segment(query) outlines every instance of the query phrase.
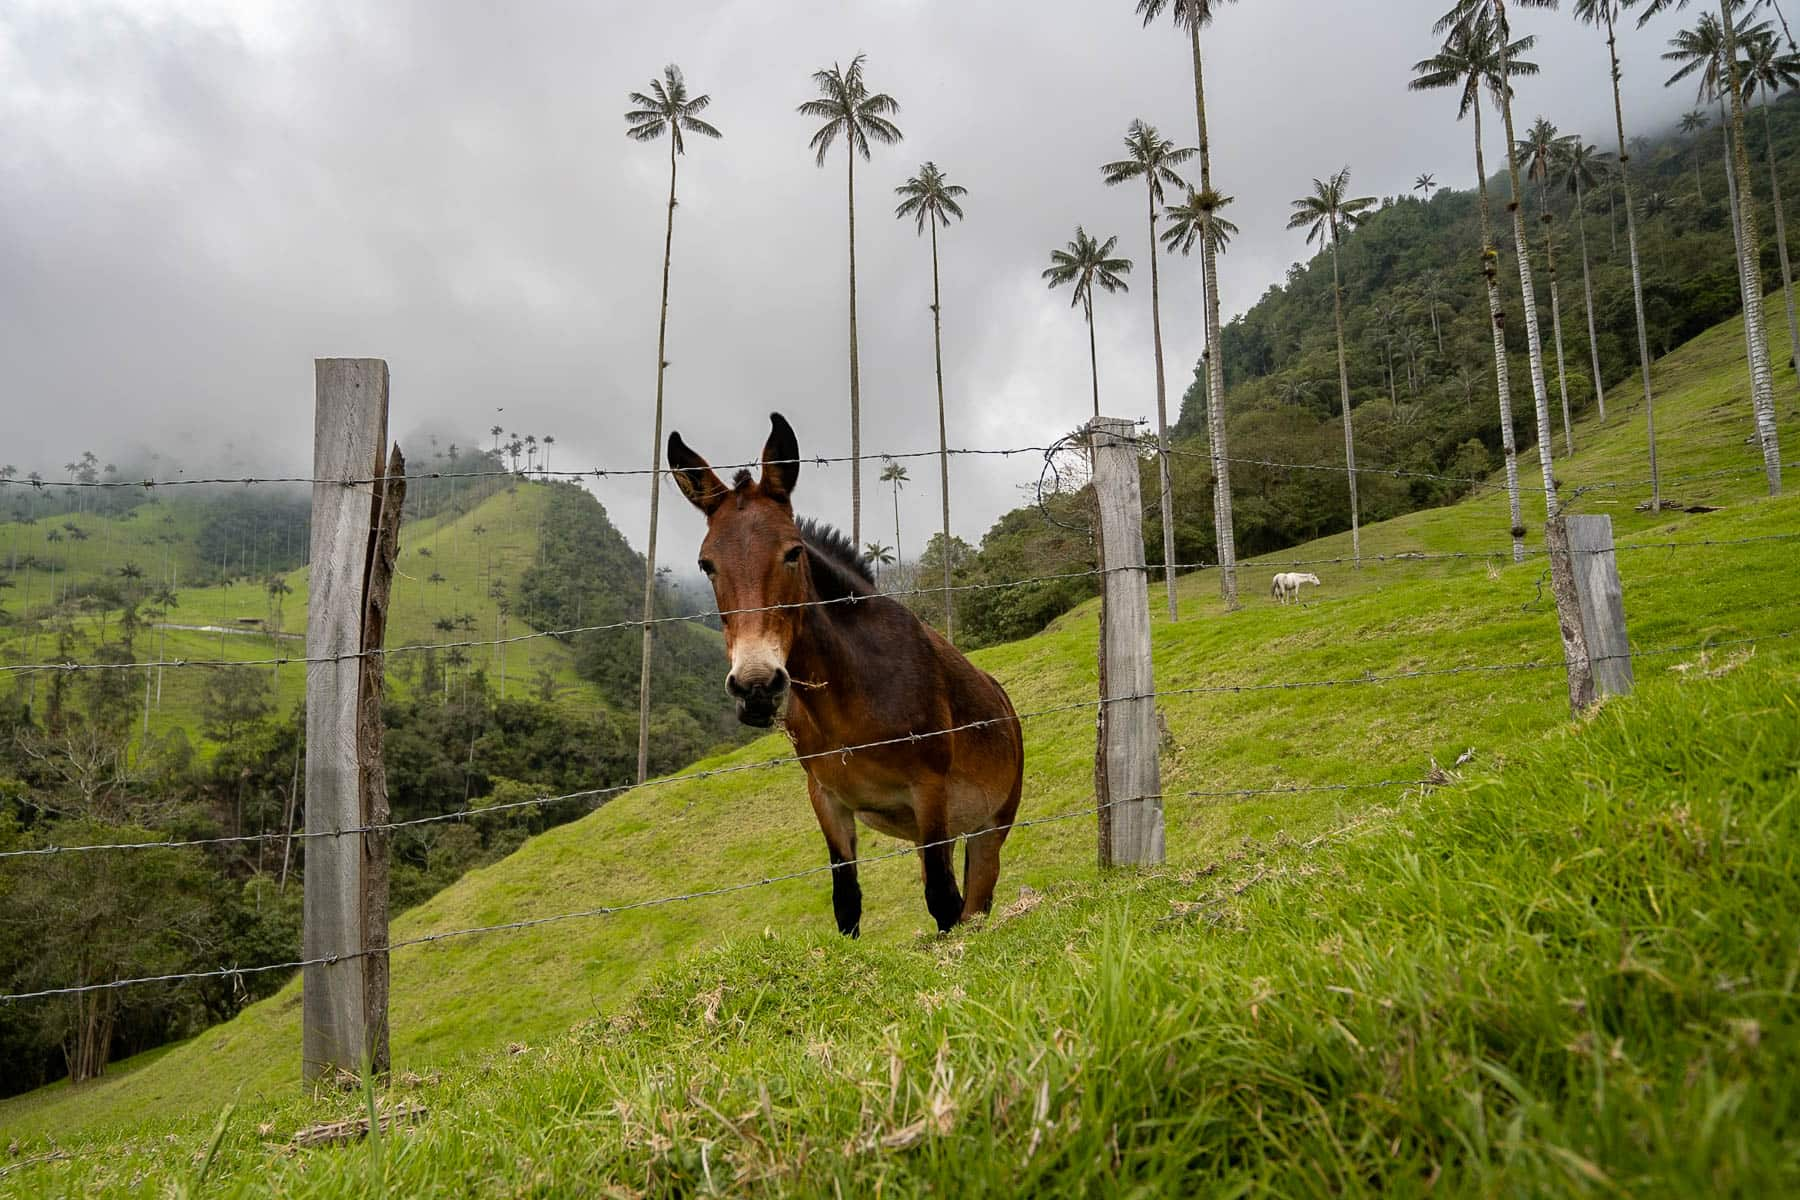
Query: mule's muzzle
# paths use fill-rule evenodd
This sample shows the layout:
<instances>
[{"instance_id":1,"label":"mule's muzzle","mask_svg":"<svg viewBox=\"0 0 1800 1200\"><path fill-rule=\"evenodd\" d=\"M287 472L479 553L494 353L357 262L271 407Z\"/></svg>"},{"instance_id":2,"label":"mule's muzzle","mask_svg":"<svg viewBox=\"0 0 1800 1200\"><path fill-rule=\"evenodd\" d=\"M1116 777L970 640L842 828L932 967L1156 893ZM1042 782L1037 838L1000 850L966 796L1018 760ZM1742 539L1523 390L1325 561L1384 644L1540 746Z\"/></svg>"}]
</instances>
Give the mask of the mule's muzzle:
<instances>
[{"instance_id":1,"label":"mule's muzzle","mask_svg":"<svg viewBox=\"0 0 1800 1200\"><path fill-rule=\"evenodd\" d=\"M736 701L737 716L741 723L758 728L768 728L783 712L790 693L790 679L785 669L777 668L770 674L762 677L739 676L736 672L727 676L726 688Z\"/></svg>"}]
</instances>

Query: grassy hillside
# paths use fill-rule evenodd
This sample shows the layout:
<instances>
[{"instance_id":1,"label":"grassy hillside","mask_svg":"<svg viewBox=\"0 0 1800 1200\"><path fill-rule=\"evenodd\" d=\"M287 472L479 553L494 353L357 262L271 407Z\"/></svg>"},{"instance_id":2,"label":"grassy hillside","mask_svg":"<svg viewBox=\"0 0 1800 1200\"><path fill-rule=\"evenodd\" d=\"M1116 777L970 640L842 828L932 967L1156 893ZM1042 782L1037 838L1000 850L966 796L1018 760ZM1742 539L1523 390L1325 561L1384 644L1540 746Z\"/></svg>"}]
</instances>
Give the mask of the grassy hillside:
<instances>
[{"instance_id":1,"label":"grassy hillside","mask_svg":"<svg viewBox=\"0 0 1800 1200\"><path fill-rule=\"evenodd\" d=\"M1019 830L1008 845L1001 903L1027 884L1052 902L998 932L930 939L914 866L898 857L867 869L863 943L833 940L824 875L714 898L403 950L393 960L395 1066L421 1074L517 1043L549 1047L550 1066L448 1075L418 1152L392 1151L416 1191L514 1179L533 1188L555 1128L585 1132L654 1179L704 1167L682 1098L689 1075L769 1048L793 1073L757 1071L785 1112L833 1073L830 1103L759 1144L842 1148L843 1090L896 1054L898 1076L856 1118L869 1136L899 1138L935 1089L968 1114L969 1145L923 1137L912 1185L980 1157L1017 1161L1024 1110L1058 1126L1039 1165L1086 1161L1115 1145L1114 1169L1148 1180L1140 1149L1166 1137L1200 1138L1234 1099L1223 1090L1233 1061L1276 1096L1256 1148L1218 1141L1215 1152L1280 1173L1310 1156L1332 1119L1302 1130L1303 1104L1394 1106L1395 1138L1411 1126L1406 1088L1435 1089L1446 1117L1434 1144L1478 1160L1551 1132L1508 1054L1549 1055L1565 1030L1542 1019L1580 991L1533 920L1555 916L1529 881L1569 857L1567 896L1604 898L1566 938L1626 982L1619 929L1644 898L1620 893L1632 836L1685 862L1682 838L1722 851L1731 838L1776 855L1793 814L1772 800L1791 786L1794 641L1767 641L1722 684L1701 681L1742 653L1687 651L1638 661L1642 695L1569 734L1555 622L1539 560L1509 564L1503 494L1365 529L1365 555L1447 550L1496 553L1489 559L1319 569L1326 586L1305 609L1263 602L1223 620L1209 573L1183 580L1183 621L1154 628L1158 687L1168 689L1333 679L1343 686L1169 696L1166 792L1413 779L1473 748L1469 785L1248 798L1170 798L1168 870L1127 884L1096 881L1091 816ZM701 890L820 865L824 856L794 767L644 788L468 877L396 923L395 938ZM298 1107L298 982L228 1024L77 1091L53 1088L0 1105L0 1123L34 1146L154 1120L176 1130L183 1164L228 1098L280 1126L345 1102ZM1612 513L1620 542L1727 540L1795 530L1800 500L1764 501L1751 474L1677 484L1672 477L1755 465L1742 379L1728 361L1742 335L1727 324L1684 347L1659 367L1666 495L1724 506L1710 514L1637 514L1633 489L1588 492L1581 508ZM1789 632L1795 614L1770 600L1792 576L1793 543L1771 541L1684 551L1625 551L1620 558L1632 641L1640 650ZM980 653L1025 713L1093 697L1096 612L1087 606L1036 638ZM1092 712L1075 709L1029 720L1025 819L1078 811L1090 802ZM1616 410L1609 428L1583 425L1566 484L1637 480L1641 414ZM725 982L731 1008L687 1010L692 1037L713 1028L735 1048L673 1068L659 1046L694 970ZM1733 816L1690 773L1713 735L1751 740L1724 754L1757 807ZM1007 1049L1035 1037L1054 1068L1053 1100L1003 1095ZM1120 1018L1071 1039L1049 1036L1137 988L1151 1000L1140 1046ZM1731 975L1785 970L1775 906L1750 951L1734 944ZM223 1162L251 1190L272 1169L242 1116ZM1402 1021L1354 983L1357 965L1415 981ZM1359 1130L1318 1168L1367 1181L1366 1160L1389 1142ZM1625 990L1616 999L1630 1019L1676 1031L1682 1004ZM630 1008L656 967L742 937L753 940L699 964ZM284 1180L327 1193L364 1162L360 1150ZM1593 1029L1592 1054L1565 1057L1570 1088L1611 1061L1610 1025ZM1170 1055L1169 1090L1127 1088L1153 1052ZM1478 998L1510 946L1540 955L1491 979L1517 1003ZM772 737L704 767L756 762L787 751ZM1529 662L1542 669L1379 678L1394 673ZM125 1176L80 1160L48 1169L121 1185ZM1326 835L1361 821L1381 826L1365 849ZM1223 896L1221 922L1170 906ZM1281 558L1347 554L1347 538L1333 538ZM1353 1080L1352 1059L1389 1080L1394 1096ZM1443 979L1456 981L1454 1005L1437 1011L1429 1000ZM531 1105L547 1125L539 1139L514 1128ZM1800 446L1791 392L1782 405L1783 437ZM1683 897L1705 896L1723 870L1688 882ZM566 1030L600 1015L617 1018L569 1042ZM1762 742L1743 712L1763 712L1775 743ZM1404 933L1408 954L1391 958L1382 928ZM1540 1146L1533 1161L1546 1172L1570 1160ZM1265 991L1274 1044L1255 1038ZM1081 1088L1120 1062L1119 1087ZM1693 950L1682 981L1717 965ZM992 1024L992 1042L956 1040L979 1023ZM735 1092L713 1106L723 1115L749 1108ZM467 1157L451 1157L440 1140L467 1136ZM865 856L898 848L865 832ZM1636 758L1667 741L1675 760ZM1222 881L1252 882L1241 905ZM1321 875L1328 891L1283 883ZM456 1106L483 1114L475 1136ZM1717 1086L1751 1100L1727 1072ZM1247 597L1267 582L1247 569ZM1541 499L1527 517L1538 542Z\"/></svg>"}]
</instances>

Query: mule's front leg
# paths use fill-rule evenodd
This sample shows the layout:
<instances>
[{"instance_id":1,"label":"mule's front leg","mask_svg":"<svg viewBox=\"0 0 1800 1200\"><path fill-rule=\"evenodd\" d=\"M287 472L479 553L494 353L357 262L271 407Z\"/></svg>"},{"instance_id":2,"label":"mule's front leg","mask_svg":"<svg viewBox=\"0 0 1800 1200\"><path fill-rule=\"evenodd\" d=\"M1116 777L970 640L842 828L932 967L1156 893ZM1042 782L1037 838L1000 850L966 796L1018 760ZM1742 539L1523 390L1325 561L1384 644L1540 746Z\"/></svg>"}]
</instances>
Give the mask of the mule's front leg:
<instances>
[{"instance_id":1,"label":"mule's front leg","mask_svg":"<svg viewBox=\"0 0 1800 1200\"><path fill-rule=\"evenodd\" d=\"M833 887L833 908L840 933L852 937L859 936L862 899L856 864L856 828L853 814L830 797L809 774L808 779L809 796L827 843Z\"/></svg>"}]
</instances>

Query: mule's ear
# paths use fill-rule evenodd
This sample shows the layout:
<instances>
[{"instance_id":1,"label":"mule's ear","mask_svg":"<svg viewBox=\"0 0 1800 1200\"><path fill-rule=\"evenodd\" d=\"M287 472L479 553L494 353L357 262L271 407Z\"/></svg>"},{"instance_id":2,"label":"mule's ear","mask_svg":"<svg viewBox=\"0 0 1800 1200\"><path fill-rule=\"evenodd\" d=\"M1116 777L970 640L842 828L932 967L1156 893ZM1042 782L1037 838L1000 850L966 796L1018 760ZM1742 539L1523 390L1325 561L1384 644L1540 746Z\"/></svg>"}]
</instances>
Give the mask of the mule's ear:
<instances>
[{"instance_id":1,"label":"mule's ear","mask_svg":"<svg viewBox=\"0 0 1800 1200\"><path fill-rule=\"evenodd\" d=\"M677 432L671 432L668 440L667 453L670 470L679 488L691 503L703 513L709 515L727 498L729 492L704 459L688 447Z\"/></svg>"},{"instance_id":2,"label":"mule's ear","mask_svg":"<svg viewBox=\"0 0 1800 1200\"><path fill-rule=\"evenodd\" d=\"M791 426L779 413L771 413L771 432L761 453L762 471L761 485L765 494L776 499L787 499L797 483L799 471L799 450L796 436Z\"/></svg>"}]
</instances>

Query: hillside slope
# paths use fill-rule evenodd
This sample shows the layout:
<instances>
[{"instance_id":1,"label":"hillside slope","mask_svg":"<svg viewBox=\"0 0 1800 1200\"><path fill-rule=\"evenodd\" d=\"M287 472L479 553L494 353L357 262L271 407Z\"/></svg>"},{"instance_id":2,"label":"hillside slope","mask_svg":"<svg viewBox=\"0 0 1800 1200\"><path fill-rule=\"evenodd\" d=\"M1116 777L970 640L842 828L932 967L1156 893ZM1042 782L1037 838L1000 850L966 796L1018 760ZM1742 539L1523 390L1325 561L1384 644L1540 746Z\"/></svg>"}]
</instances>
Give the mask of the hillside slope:
<instances>
[{"instance_id":1,"label":"hillside slope","mask_svg":"<svg viewBox=\"0 0 1800 1200\"><path fill-rule=\"evenodd\" d=\"M1476 770L1501 772L1511 757L1567 724L1555 621L1537 559L1515 567L1505 558L1505 498L1494 493L1364 530L1365 555L1462 550L1472 559L1318 569L1326 586L1305 609L1258 604L1222 620L1209 574L1183 580L1183 621L1154 627L1158 687L1168 689L1336 679L1342 686L1179 695L1162 703L1173 738L1163 777L1166 792L1414 780L1472 747ZM398 952L393 963L394 1060L399 1070L421 1071L513 1042L536 1043L627 1002L654 968L735 936L829 925L828 880L816 874L776 886L491 936L462 937ZM796 769L788 766L639 789L583 820L537 837L506 861L475 872L396 923L395 938L635 902L816 867L824 860ZM1711 514L1637 514L1630 487L1589 493L1583 508L1613 513L1619 542L1734 540L1800 528L1800 500L1760 500L1757 476L1738 473L1676 484L1682 476L1753 466L1742 384L1728 360L1741 335L1728 323L1697 339L1662 363L1659 414L1668 496L1724 506ZM299 1075L298 984L147 1064L123 1064L98 1085L47 1090L0 1105L0 1124L25 1134L70 1133L215 1110L224 1098L288 1097ZM1793 544L1764 542L1620 555L1633 643L1642 650L1792 632L1794 613L1767 601L1778 581L1792 579ZM1168 810L1170 868L1198 868L1244 837L1305 839L1396 799L1401 788L1246 798L1171 798ZM1041 635L979 654L1025 713L1093 698L1096 613L1086 606ZM1092 711L1077 708L1027 720L1026 819L1075 812L1090 803ZM1008 844L1001 903L1027 884L1040 891L1093 879L1092 817L1020 829ZM912 864L896 858L866 871L865 942L902 946L927 924ZM1641 419L1617 412L1606 429L1589 423L1563 477L1570 484L1637 480ZM1689 650L1639 661L1646 691L1710 663L1717 658ZM785 743L771 737L700 768L751 764L785 754ZM1792 664L1796 642L1771 640L1754 651L1759 664ZM1301 548L1290 557L1324 558L1348 551L1343 537ZM1783 405L1783 436L1800 446L1800 425L1790 397ZM866 835L865 857L896 851L894 842ZM1535 545L1542 520L1541 499L1527 511ZM1472 668L1384 681L1376 676ZM1474 669L1532 662L1534 670Z\"/></svg>"}]
</instances>

